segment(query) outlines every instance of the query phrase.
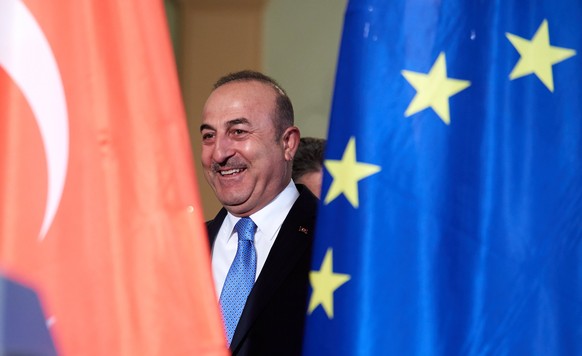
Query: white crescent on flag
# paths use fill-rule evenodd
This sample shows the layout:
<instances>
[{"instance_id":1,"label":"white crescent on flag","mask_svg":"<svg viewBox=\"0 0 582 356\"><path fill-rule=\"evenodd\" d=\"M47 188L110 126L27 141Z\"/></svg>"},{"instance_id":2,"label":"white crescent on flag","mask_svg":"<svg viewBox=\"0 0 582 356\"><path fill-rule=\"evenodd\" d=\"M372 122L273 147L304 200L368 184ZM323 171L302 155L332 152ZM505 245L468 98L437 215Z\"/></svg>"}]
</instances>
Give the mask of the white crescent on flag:
<instances>
[{"instance_id":1,"label":"white crescent on flag","mask_svg":"<svg viewBox=\"0 0 582 356\"><path fill-rule=\"evenodd\" d=\"M0 0L0 64L20 89L30 106L38 125L43 142L47 164L48 189L45 211L38 238L42 241L50 227L58 209L61 199L67 172L69 149L69 132L67 106L63 85L58 66L48 41L33 15L21 0Z\"/></svg>"}]
</instances>

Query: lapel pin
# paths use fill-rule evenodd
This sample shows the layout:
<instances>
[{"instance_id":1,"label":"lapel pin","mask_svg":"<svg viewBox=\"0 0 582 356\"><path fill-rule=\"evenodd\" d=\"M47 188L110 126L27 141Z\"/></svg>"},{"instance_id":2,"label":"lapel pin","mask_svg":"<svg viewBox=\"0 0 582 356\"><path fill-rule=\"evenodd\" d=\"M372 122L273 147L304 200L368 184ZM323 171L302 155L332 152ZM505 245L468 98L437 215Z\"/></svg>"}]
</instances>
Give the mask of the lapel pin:
<instances>
[{"instance_id":1,"label":"lapel pin","mask_svg":"<svg viewBox=\"0 0 582 356\"><path fill-rule=\"evenodd\" d=\"M299 226L299 227L298 231L303 233L307 235L308 233L308 229L302 226Z\"/></svg>"}]
</instances>

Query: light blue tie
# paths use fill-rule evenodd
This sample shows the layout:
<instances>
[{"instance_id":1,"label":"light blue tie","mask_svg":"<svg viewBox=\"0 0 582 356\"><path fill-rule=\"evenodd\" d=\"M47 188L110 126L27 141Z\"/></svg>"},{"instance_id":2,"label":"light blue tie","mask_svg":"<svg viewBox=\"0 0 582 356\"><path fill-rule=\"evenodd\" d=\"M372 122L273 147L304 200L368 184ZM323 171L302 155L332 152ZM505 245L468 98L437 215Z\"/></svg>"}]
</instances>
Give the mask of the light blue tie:
<instances>
[{"instance_id":1,"label":"light blue tie","mask_svg":"<svg viewBox=\"0 0 582 356\"><path fill-rule=\"evenodd\" d=\"M254 245L254 237L256 226L254 222L248 217L244 217L239 220L235 226L238 236L238 246L236 255L227 275L221 294L220 300L227 337L228 343L230 345L247 298L253 286L256 272L256 253Z\"/></svg>"}]
</instances>

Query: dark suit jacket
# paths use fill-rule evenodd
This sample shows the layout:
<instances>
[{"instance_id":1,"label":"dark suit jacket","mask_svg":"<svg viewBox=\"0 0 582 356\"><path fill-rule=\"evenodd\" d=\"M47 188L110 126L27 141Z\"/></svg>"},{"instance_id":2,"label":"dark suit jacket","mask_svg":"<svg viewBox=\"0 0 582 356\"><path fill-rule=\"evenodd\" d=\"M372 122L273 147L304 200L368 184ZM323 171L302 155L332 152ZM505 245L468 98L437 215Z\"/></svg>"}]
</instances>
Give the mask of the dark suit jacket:
<instances>
[{"instance_id":1,"label":"dark suit jacket","mask_svg":"<svg viewBox=\"0 0 582 356\"><path fill-rule=\"evenodd\" d=\"M46 318L42 309L41 303L35 291L0 274L0 355L36 355L51 356L57 354L52 338L46 324Z\"/></svg>"},{"instance_id":2,"label":"dark suit jacket","mask_svg":"<svg viewBox=\"0 0 582 356\"><path fill-rule=\"evenodd\" d=\"M304 326L307 309L309 278L314 227L318 200L305 186L297 185L300 195L284 221L279 233L260 274L251 291L231 343L232 355L301 355ZM210 245L213 246L214 241L227 212L223 208L215 218L207 223Z\"/></svg>"}]
</instances>

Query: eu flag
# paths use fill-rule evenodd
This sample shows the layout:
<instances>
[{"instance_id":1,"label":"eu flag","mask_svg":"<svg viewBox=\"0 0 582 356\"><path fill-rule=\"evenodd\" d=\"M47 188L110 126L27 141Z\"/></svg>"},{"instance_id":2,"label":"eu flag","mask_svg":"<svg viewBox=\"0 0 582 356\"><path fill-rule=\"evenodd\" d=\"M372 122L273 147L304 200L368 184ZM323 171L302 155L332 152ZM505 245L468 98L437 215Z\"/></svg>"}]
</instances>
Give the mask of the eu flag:
<instances>
[{"instance_id":1,"label":"eu flag","mask_svg":"<svg viewBox=\"0 0 582 356\"><path fill-rule=\"evenodd\" d=\"M304 349L306 355L582 355L582 4L580 0L477 1L457 0L352 0L347 6L326 153L323 188L310 281L311 285Z\"/></svg>"}]
</instances>

